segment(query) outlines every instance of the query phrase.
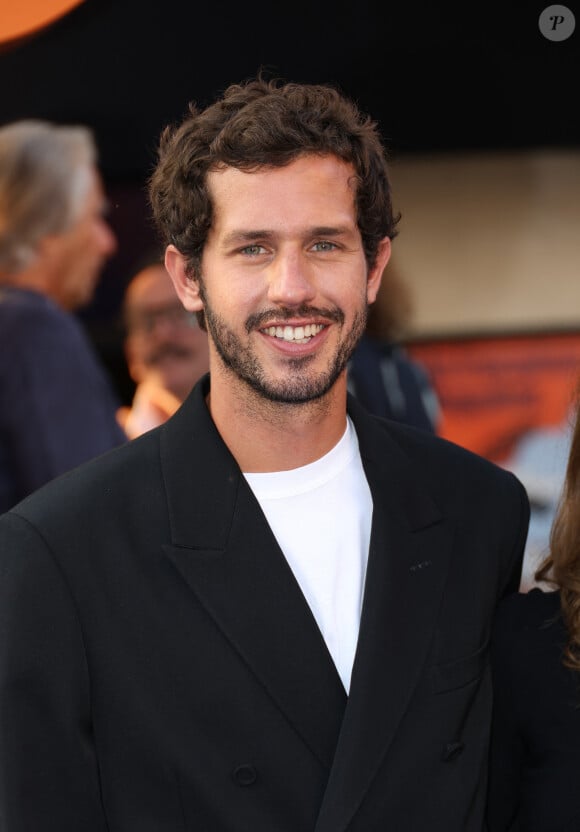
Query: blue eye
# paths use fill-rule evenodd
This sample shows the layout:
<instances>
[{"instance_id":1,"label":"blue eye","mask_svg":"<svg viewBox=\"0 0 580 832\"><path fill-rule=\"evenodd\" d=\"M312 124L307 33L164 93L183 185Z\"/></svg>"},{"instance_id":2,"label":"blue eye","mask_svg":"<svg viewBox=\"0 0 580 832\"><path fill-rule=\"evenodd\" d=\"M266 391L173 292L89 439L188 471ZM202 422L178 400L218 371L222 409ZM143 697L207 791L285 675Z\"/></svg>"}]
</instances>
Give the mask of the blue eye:
<instances>
[{"instance_id":1,"label":"blue eye","mask_svg":"<svg viewBox=\"0 0 580 832\"><path fill-rule=\"evenodd\" d=\"M318 242L314 244L313 248L318 251L332 251L338 247L335 243L325 240Z\"/></svg>"},{"instance_id":2,"label":"blue eye","mask_svg":"<svg viewBox=\"0 0 580 832\"><path fill-rule=\"evenodd\" d=\"M258 244L254 244L245 247L241 249L241 253L245 255L252 256L257 256L265 252L265 248Z\"/></svg>"}]
</instances>

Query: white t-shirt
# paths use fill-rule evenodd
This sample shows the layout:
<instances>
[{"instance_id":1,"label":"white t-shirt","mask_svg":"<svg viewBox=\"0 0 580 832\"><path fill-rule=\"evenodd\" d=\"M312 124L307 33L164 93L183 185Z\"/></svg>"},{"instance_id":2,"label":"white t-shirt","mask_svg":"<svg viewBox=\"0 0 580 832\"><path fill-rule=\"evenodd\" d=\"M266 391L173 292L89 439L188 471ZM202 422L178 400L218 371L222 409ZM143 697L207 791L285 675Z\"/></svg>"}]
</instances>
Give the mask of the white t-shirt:
<instances>
[{"instance_id":1,"label":"white t-shirt","mask_svg":"<svg viewBox=\"0 0 580 832\"><path fill-rule=\"evenodd\" d=\"M363 470L356 433L349 418L346 431L337 445L323 457L310 464L287 471L267 473L249 473L245 475L296 578L317 622L344 686L348 692L358 636L372 521L372 496Z\"/></svg>"}]
</instances>

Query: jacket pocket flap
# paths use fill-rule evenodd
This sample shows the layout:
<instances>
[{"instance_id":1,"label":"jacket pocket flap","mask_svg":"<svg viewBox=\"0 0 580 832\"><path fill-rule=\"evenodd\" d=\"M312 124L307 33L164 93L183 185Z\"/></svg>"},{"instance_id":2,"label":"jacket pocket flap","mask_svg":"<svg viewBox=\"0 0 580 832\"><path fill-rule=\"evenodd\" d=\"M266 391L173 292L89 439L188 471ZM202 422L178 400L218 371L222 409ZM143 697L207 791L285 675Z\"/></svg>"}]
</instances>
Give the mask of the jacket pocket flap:
<instances>
[{"instance_id":1,"label":"jacket pocket flap","mask_svg":"<svg viewBox=\"0 0 580 832\"><path fill-rule=\"evenodd\" d=\"M488 642L481 647L481 648L471 655L446 663L434 666L432 673L432 692L441 693L465 686L481 676L485 668L488 650Z\"/></svg>"}]
</instances>

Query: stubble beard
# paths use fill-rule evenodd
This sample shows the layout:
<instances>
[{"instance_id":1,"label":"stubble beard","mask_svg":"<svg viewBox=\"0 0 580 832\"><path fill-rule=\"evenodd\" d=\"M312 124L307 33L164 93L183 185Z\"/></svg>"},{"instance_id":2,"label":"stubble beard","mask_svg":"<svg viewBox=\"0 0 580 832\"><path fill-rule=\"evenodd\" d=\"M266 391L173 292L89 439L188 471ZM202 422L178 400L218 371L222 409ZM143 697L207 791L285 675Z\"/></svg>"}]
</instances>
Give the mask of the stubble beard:
<instances>
[{"instance_id":1,"label":"stubble beard","mask_svg":"<svg viewBox=\"0 0 580 832\"><path fill-rule=\"evenodd\" d=\"M322 399L333 387L345 368L366 328L368 313L368 305L365 300L354 316L351 326L341 340L325 371L309 372L309 365L315 360L315 356L309 356L286 359L287 372L284 378L278 381L268 377L264 368L250 345L246 345L208 303L204 288L200 281L200 297L204 304L204 311L207 330L225 367L246 384L262 398L270 402L291 405L304 404ZM338 308L324 310L305 306L298 309L276 309L275 316L279 319L289 319L297 315L308 318L322 316L344 326L344 313ZM273 316L271 312L249 317L244 327L248 333L259 329L260 320L265 321Z\"/></svg>"}]
</instances>

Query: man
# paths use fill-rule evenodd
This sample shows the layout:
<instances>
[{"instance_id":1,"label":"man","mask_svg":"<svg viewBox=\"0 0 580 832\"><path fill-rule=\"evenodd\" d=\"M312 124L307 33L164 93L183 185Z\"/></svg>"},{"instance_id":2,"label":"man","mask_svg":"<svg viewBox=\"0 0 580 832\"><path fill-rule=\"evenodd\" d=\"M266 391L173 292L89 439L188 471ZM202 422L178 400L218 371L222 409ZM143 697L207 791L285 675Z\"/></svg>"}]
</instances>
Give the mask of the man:
<instances>
[{"instance_id":1,"label":"man","mask_svg":"<svg viewBox=\"0 0 580 832\"><path fill-rule=\"evenodd\" d=\"M512 475L429 433L377 418L347 399L345 369L377 292L395 230L384 151L373 123L330 87L271 83L259 79L228 88L223 98L164 134L150 189L155 218L167 242L166 265L185 308L203 318L209 336L210 372L166 424L52 484L0 520L0 692L0 804L5 832L28 829L139 832L158 830L369 832L373 830L482 830L491 693L487 646L494 609L501 595L517 588L527 520L526 492Z\"/></svg>"},{"instance_id":2,"label":"man","mask_svg":"<svg viewBox=\"0 0 580 832\"><path fill-rule=\"evenodd\" d=\"M129 373L136 385L131 407L123 409L119 414L124 430L131 439L146 431L161 424L178 409L200 377L208 371L208 345L206 332L200 328L195 315L184 309L176 294L169 276L162 262L153 262L137 272L126 287L123 308L126 331L125 352Z\"/></svg>"},{"instance_id":3,"label":"man","mask_svg":"<svg viewBox=\"0 0 580 832\"><path fill-rule=\"evenodd\" d=\"M116 250L116 240L103 215L105 203L92 134L85 128L54 125L38 121L20 121L0 128L0 512L5 511L28 494L57 475L123 442L125 438L115 419L117 403L96 354L72 312L90 301L103 264Z\"/></svg>"}]
</instances>

